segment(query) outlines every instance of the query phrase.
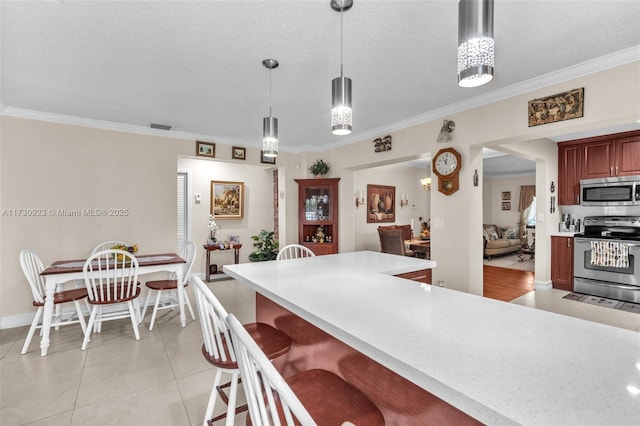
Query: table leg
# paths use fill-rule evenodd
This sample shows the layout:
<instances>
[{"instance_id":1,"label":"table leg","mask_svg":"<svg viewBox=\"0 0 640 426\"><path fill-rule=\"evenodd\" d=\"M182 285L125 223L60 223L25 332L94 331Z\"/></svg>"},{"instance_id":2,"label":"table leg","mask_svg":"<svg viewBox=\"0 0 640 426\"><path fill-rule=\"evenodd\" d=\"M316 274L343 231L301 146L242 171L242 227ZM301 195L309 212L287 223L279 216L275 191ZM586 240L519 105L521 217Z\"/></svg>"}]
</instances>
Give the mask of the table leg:
<instances>
[{"instance_id":1,"label":"table leg","mask_svg":"<svg viewBox=\"0 0 640 426\"><path fill-rule=\"evenodd\" d=\"M181 265L176 268L176 277L178 284L177 290L178 294L178 300L180 316L180 320L182 327L186 327L186 313L184 308L185 302L185 290L184 286L183 273Z\"/></svg>"},{"instance_id":2,"label":"table leg","mask_svg":"<svg viewBox=\"0 0 640 426\"><path fill-rule=\"evenodd\" d=\"M53 302L56 284L52 277L47 277L46 282L46 292L41 331L42 333L40 348L41 348L41 356L46 356L48 352L48 348L50 344L50 329L54 306Z\"/></svg>"},{"instance_id":3,"label":"table leg","mask_svg":"<svg viewBox=\"0 0 640 426\"><path fill-rule=\"evenodd\" d=\"M210 250L206 250L206 263L205 267L206 271L205 270L206 281L209 282L210 280Z\"/></svg>"}]
</instances>

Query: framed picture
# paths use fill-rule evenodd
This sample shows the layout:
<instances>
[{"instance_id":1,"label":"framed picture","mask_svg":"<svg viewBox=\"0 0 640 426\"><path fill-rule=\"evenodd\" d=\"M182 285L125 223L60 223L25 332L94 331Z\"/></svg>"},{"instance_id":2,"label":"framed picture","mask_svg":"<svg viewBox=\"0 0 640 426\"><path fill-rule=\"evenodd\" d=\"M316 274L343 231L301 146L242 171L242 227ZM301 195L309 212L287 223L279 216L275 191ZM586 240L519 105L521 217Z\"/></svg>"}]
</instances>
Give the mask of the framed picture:
<instances>
[{"instance_id":1,"label":"framed picture","mask_svg":"<svg viewBox=\"0 0 640 426\"><path fill-rule=\"evenodd\" d=\"M509 202L502 202L502 208L503 212L505 210L511 210L511 203Z\"/></svg>"},{"instance_id":2,"label":"framed picture","mask_svg":"<svg viewBox=\"0 0 640 426\"><path fill-rule=\"evenodd\" d=\"M577 88L561 93L545 97L532 100L528 102L528 127L583 117L584 109L584 88Z\"/></svg>"},{"instance_id":3,"label":"framed picture","mask_svg":"<svg viewBox=\"0 0 640 426\"><path fill-rule=\"evenodd\" d=\"M396 191L395 186L389 186L369 184L367 186L367 223L394 222L395 220L395 203L396 199L395 195Z\"/></svg>"},{"instance_id":4,"label":"framed picture","mask_svg":"<svg viewBox=\"0 0 640 426\"><path fill-rule=\"evenodd\" d=\"M506 192L502 192L502 200L505 201L510 201L511 199L511 192L509 191L504 191Z\"/></svg>"},{"instance_id":5,"label":"framed picture","mask_svg":"<svg viewBox=\"0 0 640 426\"><path fill-rule=\"evenodd\" d=\"M215 158L215 144L213 143L204 142L200 141L196 141L196 155L199 156L207 157L211 158Z\"/></svg>"},{"instance_id":6,"label":"framed picture","mask_svg":"<svg viewBox=\"0 0 640 426\"><path fill-rule=\"evenodd\" d=\"M246 148L242 147L234 147L236 146L232 147L232 158L235 159L245 160L246 158Z\"/></svg>"},{"instance_id":7,"label":"framed picture","mask_svg":"<svg viewBox=\"0 0 640 426\"><path fill-rule=\"evenodd\" d=\"M211 181L211 200L210 213L214 215L216 219L242 219L244 207L244 182Z\"/></svg>"},{"instance_id":8,"label":"framed picture","mask_svg":"<svg viewBox=\"0 0 640 426\"><path fill-rule=\"evenodd\" d=\"M268 164L276 164L276 157L269 157L265 156L263 151L261 149L261 163Z\"/></svg>"}]
</instances>

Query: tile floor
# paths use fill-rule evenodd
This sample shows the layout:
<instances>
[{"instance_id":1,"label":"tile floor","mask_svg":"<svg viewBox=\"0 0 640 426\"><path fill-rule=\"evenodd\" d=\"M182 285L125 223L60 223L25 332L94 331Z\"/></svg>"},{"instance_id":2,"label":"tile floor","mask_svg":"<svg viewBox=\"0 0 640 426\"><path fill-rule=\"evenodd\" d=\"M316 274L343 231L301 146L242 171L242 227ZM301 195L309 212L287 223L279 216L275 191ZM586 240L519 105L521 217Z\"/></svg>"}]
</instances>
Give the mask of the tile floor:
<instances>
[{"instance_id":1,"label":"tile floor","mask_svg":"<svg viewBox=\"0 0 640 426\"><path fill-rule=\"evenodd\" d=\"M135 342L129 320L113 321L104 325L102 334L94 336L86 352L80 350L82 336L78 326L66 327L52 333L52 345L46 358L39 357L39 339L35 336L26 355L19 355L28 327L0 330L0 425L122 425L201 425L215 370L203 358L200 352L202 337L198 322L189 322L186 328L179 327L176 312L162 311L153 332L148 332L148 318L140 329L141 341ZM532 291L512 302L518 304L599 322L640 332L640 315L562 299L568 292L558 290ZM228 311L236 314L243 322L255 319L254 293L232 279L209 284ZM245 413L236 417L236 424L244 424ZM216 414L224 411L223 404L218 403Z\"/></svg>"}]
</instances>

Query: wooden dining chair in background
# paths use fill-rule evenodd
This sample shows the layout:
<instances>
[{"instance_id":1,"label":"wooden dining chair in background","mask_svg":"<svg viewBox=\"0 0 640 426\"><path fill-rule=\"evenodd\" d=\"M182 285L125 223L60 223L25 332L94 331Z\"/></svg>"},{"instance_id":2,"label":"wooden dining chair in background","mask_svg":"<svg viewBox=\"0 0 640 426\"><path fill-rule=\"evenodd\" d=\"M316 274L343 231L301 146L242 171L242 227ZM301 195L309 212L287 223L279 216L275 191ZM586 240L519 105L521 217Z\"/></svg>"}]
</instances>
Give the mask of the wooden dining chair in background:
<instances>
[{"instance_id":1,"label":"wooden dining chair in background","mask_svg":"<svg viewBox=\"0 0 640 426\"><path fill-rule=\"evenodd\" d=\"M184 303L188 308L193 320L197 319L196 318L186 290L188 283L188 279L195 262L196 254L196 244L190 240L180 251L179 256L185 260L182 270L182 277L179 283L174 273L169 279L148 281L145 285L148 289L148 292L142 313L140 317L140 323L144 319L149 302L154 291L156 296L149 327L149 331L152 331L156 318L158 310L179 308L181 313L185 306L179 306L178 290L178 286L184 287ZM164 292L165 298L162 305L160 303Z\"/></svg>"},{"instance_id":2,"label":"wooden dining chair in background","mask_svg":"<svg viewBox=\"0 0 640 426\"><path fill-rule=\"evenodd\" d=\"M236 400L239 377L239 371L229 332L225 320L228 314L223 306L203 281L194 274L189 279L194 288L204 342L202 348L202 353L206 360L217 369L206 410L203 425L211 424L226 417L226 426L234 425L234 418L236 414L247 410L246 406L236 408ZM261 323L249 323L241 326L253 338L263 354L268 359L274 359L283 355L291 349L291 338L275 328L269 325ZM218 394L227 405L227 412L212 419ZM223 372L231 375L231 382L221 385ZM229 396L222 390L230 386Z\"/></svg>"},{"instance_id":3,"label":"wooden dining chair in background","mask_svg":"<svg viewBox=\"0 0 640 426\"><path fill-rule=\"evenodd\" d=\"M314 369L300 372L285 379L270 362L252 337L231 313L225 318L230 330L249 410L250 420L253 425L268 425L285 423L287 425L341 425L347 422L357 425L375 426L385 424L384 417L378 408L361 391L338 376L326 370Z\"/></svg>"},{"instance_id":4,"label":"wooden dining chair in background","mask_svg":"<svg viewBox=\"0 0 640 426\"><path fill-rule=\"evenodd\" d=\"M314 257L315 253L308 248L302 245L298 244L291 244L282 248L278 253L276 260L280 260L297 258L310 257Z\"/></svg>"},{"instance_id":5,"label":"wooden dining chair in background","mask_svg":"<svg viewBox=\"0 0 640 426\"><path fill-rule=\"evenodd\" d=\"M138 327L139 317L139 312L134 302L140 296L140 289L138 281L138 261L135 256L127 251L110 249L92 254L84 263L83 271L89 303L92 307L82 346L82 350L86 349L92 333L94 322L99 323L95 331L100 332L102 322L130 317L136 340L140 339ZM107 311L101 309L106 306L118 306L125 305L126 309L115 309Z\"/></svg>"},{"instance_id":6,"label":"wooden dining chair in background","mask_svg":"<svg viewBox=\"0 0 640 426\"><path fill-rule=\"evenodd\" d=\"M42 262L35 252L29 249L25 249L20 252L19 258L22 270L29 284L33 297L33 304L37 309L23 346L21 354L25 354L27 351L36 329L41 328L40 319L43 313L46 294L45 278L39 274L44 270ZM63 325L80 324L83 334L86 333L86 324L79 301L87 298L87 292L86 288L77 288L75 289L58 291L54 293L54 305L59 306L65 303L73 302L75 307L75 312L70 313L66 313L62 310L56 310L53 315L51 322L51 326L56 328Z\"/></svg>"},{"instance_id":7,"label":"wooden dining chair in background","mask_svg":"<svg viewBox=\"0 0 640 426\"><path fill-rule=\"evenodd\" d=\"M379 234L381 246L381 252L412 257L416 254L411 250L407 250L405 246L405 241L403 231L399 229L391 230L382 230L378 229Z\"/></svg>"}]
</instances>

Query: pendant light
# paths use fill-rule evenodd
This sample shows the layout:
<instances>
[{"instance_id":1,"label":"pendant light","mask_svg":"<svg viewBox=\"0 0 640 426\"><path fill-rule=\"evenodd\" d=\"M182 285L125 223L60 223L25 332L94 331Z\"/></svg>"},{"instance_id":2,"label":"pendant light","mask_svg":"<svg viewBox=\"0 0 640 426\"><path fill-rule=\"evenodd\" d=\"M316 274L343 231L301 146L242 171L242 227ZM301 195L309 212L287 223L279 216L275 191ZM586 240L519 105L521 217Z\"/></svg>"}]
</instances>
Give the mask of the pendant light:
<instances>
[{"instance_id":1,"label":"pendant light","mask_svg":"<svg viewBox=\"0 0 640 426\"><path fill-rule=\"evenodd\" d=\"M458 10L458 84L462 87L476 87L487 83L493 79L494 65L493 13L494 0L460 0Z\"/></svg>"},{"instance_id":2,"label":"pendant light","mask_svg":"<svg viewBox=\"0 0 640 426\"><path fill-rule=\"evenodd\" d=\"M262 61L263 66L269 69L269 116L263 118L263 137L262 154L266 157L274 158L277 157L278 151L278 118L272 117L271 110L271 85L272 87L271 78L271 71L279 65L278 61L274 59L266 59Z\"/></svg>"},{"instance_id":3,"label":"pendant light","mask_svg":"<svg viewBox=\"0 0 640 426\"><path fill-rule=\"evenodd\" d=\"M333 10L340 12L341 23L340 32L340 38L341 42L340 47L341 60L340 69L340 76L332 80L332 99L331 122L332 133L336 135L347 135L351 133L352 129L352 88L351 79L343 75L343 12L349 10L353 4L353 0L331 0L330 5Z\"/></svg>"}]
</instances>

